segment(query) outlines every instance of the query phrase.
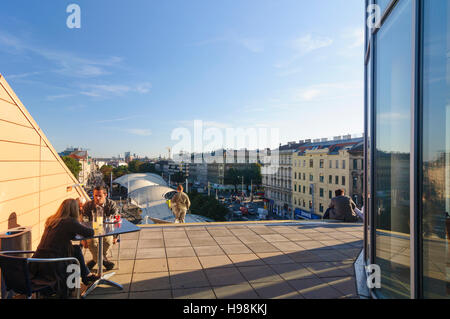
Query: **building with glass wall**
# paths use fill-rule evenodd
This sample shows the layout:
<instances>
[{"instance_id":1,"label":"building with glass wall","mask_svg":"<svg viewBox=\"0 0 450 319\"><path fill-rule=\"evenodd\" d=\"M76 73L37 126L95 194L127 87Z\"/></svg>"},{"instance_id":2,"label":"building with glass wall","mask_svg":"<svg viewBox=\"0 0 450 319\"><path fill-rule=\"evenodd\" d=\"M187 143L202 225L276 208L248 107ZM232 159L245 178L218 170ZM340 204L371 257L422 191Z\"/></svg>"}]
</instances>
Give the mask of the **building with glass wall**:
<instances>
[{"instance_id":1,"label":"building with glass wall","mask_svg":"<svg viewBox=\"0 0 450 319\"><path fill-rule=\"evenodd\" d=\"M372 289L373 296L379 298L450 298L450 249L449 244L450 220L449 216L450 208L450 0L377 0L366 0L367 8L365 71L365 145L364 205L366 207L364 256L366 264L379 264L381 272L381 287ZM377 20L377 7L372 4L379 5L380 16Z\"/></svg>"}]
</instances>

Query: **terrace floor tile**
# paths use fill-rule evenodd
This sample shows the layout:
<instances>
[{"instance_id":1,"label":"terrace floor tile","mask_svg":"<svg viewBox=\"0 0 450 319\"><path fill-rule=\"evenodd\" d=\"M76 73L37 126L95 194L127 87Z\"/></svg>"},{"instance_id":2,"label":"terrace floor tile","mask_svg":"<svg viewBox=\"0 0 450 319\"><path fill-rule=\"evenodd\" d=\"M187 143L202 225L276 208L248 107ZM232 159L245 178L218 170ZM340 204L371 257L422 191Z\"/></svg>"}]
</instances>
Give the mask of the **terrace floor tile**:
<instances>
[{"instance_id":1,"label":"terrace floor tile","mask_svg":"<svg viewBox=\"0 0 450 319\"><path fill-rule=\"evenodd\" d=\"M132 281L130 289L131 292L137 292L153 290L159 290L170 289L169 272L152 272L150 273L137 273L133 274Z\"/></svg>"},{"instance_id":2,"label":"terrace floor tile","mask_svg":"<svg viewBox=\"0 0 450 319\"><path fill-rule=\"evenodd\" d=\"M173 289L190 288L194 288L209 287L210 285L206 276L202 270L187 270L183 271L170 271L170 282Z\"/></svg>"},{"instance_id":3,"label":"terrace floor tile","mask_svg":"<svg viewBox=\"0 0 450 319\"><path fill-rule=\"evenodd\" d=\"M168 270L167 259L165 258L156 258L152 259L145 259L137 260L135 261L134 270L135 273L152 272L161 272L166 271Z\"/></svg>"},{"instance_id":4,"label":"terrace floor tile","mask_svg":"<svg viewBox=\"0 0 450 319\"><path fill-rule=\"evenodd\" d=\"M243 283L245 284L233 285L217 286L213 288L217 298L222 299L259 299L258 295L249 283Z\"/></svg>"},{"instance_id":5,"label":"terrace floor tile","mask_svg":"<svg viewBox=\"0 0 450 319\"><path fill-rule=\"evenodd\" d=\"M195 246L194 249L198 257L199 256L212 256L225 255L224 251L217 245L213 245L211 246Z\"/></svg>"},{"instance_id":6,"label":"terrace floor tile","mask_svg":"<svg viewBox=\"0 0 450 319\"><path fill-rule=\"evenodd\" d=\"M212 288L210 287L204 287L200 288L177 289L172 290L173 298L176 299L184 299L188 300L193 299L216 299L216 297Z\"/></svg>"},{"instance_id":7,"label":"terrace floor tile","mask_svg":"<svg viewBox=\"0 0 450 319\"><path fill-rule=\"evenodd\" d=\"M197 257L182 257L178 258L168 258L168 263L169 269L170 271L193 270L199 270L203 269Z\"/></svg>"}]
</instances>

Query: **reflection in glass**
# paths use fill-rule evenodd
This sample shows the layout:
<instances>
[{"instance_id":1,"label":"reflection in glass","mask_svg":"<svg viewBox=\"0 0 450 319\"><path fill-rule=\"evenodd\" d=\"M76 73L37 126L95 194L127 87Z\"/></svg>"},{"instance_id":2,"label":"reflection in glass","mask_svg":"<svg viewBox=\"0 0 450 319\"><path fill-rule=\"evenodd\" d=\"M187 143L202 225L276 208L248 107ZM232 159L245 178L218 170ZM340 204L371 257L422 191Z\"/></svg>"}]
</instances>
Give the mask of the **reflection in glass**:
<instances>
[{"instance_id":1,"label":"reflection in glass","mask_svg":"<svg viewBox=\"0 0 450 319\"><path fill-rule=\"evenodd\" d=\"M376 257L375 261L381 268L382 280L382 286L377 292L381 297L396 298L409 298L410 281L409 224L409 195L410 189L409 176L411 139L410 138L412 61L411 57L412 45L412 2L409 0L399 1L376 35L375 68L376 72L375 87L375 117L376 121L375 160L374 189L373 193L376 235Z\"/></svg>"},{"instance_id":2,"label":"reflection in glass","mask_svg":"<svg viewBox=\"0 0 450 319\"><path fill-rule=\"evenodd\" d=\"M423 72L423 184L422 188L423 244L423 293L425 298L450 298L450 282L449 243L450 219L448 215L450 211L450 2L446 0L424 1Z\"/></svg>"},{"instance_id":3,"label":"reflection in glass","mask_svg":"<svg viewBox=\"0 0 450 319\"><path fill-rule=\"evenodd\" d=\"M388 6L392 1L393 0L377 0L376 3L377 4L379 5L381 10L381 14L383 14L385 10L386 10Z\"/></svg>"},{"instance_id":4,"label":"reflection in glass","mask_svg":"<svg viewBox=\"0 0 450 319\"><path fill-rule=\"evenodd\" d=\"M367 106L366 115L367 127L366 131L367 137L367 146L366 167L366 171L365 169L367 179L366 183L366 187L367 199L363 199L364 201L364 212L370 212L370 205L372 196L371 193L371 169L372 143L372 103L372 60L371 55L369 62L366 68L366 82ZM366 259L369 259L370 257L369 253L371 248L370 245L371 232L370 231L371 227L369 218L367 221L367 227L366 231L367 235L366 245L365 249L366 253ZM367 218L369 215L367 213Z\"/></svg>"}]
</instances>

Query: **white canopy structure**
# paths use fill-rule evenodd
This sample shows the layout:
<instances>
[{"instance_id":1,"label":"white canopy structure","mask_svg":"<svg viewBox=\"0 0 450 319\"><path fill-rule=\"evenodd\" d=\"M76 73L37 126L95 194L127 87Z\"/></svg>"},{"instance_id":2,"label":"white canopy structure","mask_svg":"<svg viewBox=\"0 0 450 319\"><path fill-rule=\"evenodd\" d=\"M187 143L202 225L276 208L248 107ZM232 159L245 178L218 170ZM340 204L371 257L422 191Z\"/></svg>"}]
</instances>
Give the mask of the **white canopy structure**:
<instances>
[{"instance_id":1,"label":"white canopy structure","mask_svg":"<svg viewBox=\"0 0 450 319\"><path fill-rule=\"evenodd\" d=\"M166 186L154 185L147 186L143 187L134 190L129 193L129 197L138 202L138 203L153 202L157 201L166 200L165 195L168 193L175 192L175 190ZM136 185L139 181L135 181Z\"/></svg>"},{"instance_id":2,"label":"white canopy structure","mask_svg":"<svg viewBox=\"0 0 450 319\"><path fill-rule=\"evenodd\" d=\"M150 183L144 186L157 185L168 186L164 179L160 176L156 174L150 173L137 173L135 174L128 174L118 178L112 182L119 184L124 187L126 188L128 187L128 183L134 181L147 181Z\"/></svg>"}]
</instances>

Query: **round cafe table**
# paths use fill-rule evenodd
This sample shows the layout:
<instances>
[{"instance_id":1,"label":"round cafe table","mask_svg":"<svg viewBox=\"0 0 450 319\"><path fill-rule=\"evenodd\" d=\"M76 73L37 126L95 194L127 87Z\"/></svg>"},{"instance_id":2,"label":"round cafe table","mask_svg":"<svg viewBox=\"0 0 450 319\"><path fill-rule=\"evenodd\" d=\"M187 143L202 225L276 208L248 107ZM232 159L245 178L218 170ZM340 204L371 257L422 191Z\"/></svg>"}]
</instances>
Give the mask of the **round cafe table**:
<instances>
[{"instance_id":1,"label":"round cafe table","mask_svg":"<svg viewBox=\"0 0 450 319\"><path fill-rule=\"evenodd\" d=\"M105 223L97 229L93 230L96 231L92 237L85 237L77 235L75 240L79 241L84 240L98 238L98 268L99 270L98 275L101 277L96 281L82 294L82 298L84 298L94 290L98 285L103 284L119 288L119 289L123 290L123 286L108 279L115 275L115 272L103 274L103 237L111 236L140 231L139 227L124 219L122 219L120 223ZM92 228L92 222L81 222L84 226Z\"/></svg>"}]
</instances>

